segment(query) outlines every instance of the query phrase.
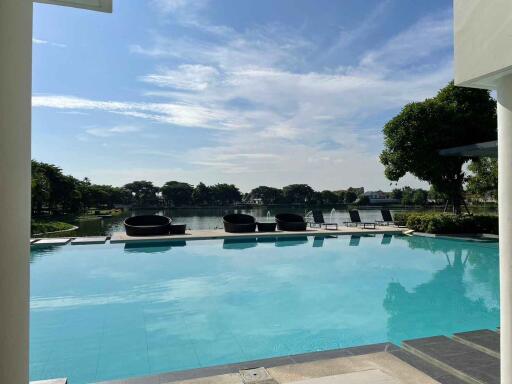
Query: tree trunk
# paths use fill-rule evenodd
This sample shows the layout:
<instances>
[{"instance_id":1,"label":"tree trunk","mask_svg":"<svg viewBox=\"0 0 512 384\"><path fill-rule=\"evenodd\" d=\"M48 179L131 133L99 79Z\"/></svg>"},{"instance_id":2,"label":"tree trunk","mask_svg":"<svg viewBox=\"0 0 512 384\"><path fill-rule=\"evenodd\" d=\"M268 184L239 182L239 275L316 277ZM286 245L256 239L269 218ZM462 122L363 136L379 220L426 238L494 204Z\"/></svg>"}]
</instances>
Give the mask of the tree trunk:
<instances>
[{"instance_id":1,"label":"tree trunk","mask_svg":"<svg viewBox=\"0 0 512 384\"><path fill-rule=\"evenodd\" d=\"M453 213L457 214L457 215L461 214L461 200L462 200L459 194L454 194L452 198L453 206Z\"/></svg>"}]
</instances>

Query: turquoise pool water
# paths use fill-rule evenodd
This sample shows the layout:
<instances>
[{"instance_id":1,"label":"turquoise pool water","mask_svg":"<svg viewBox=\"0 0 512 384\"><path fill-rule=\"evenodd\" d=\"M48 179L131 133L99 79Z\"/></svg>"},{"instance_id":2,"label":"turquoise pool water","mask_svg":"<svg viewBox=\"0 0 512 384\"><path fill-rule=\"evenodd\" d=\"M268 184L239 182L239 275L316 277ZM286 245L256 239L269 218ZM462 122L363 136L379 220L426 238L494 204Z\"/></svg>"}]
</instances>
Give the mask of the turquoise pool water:
<instances>
[{"instance_id":1,"label":"turquoise pool water","mask_svg":"<svg viewBox=\"0 0 512 384\"><path fill-rule=\"evenodd\" d=\"M269 357L389 341L397 343L405 339L485 328L496 328L499 320L498 244L415 237L374 235L364 236L315 237L243 242L212 240L160 245L88 245L33 249L31 259L30 380L67 376L73 384L145 375Z\"/></svg>"}]
</instances>

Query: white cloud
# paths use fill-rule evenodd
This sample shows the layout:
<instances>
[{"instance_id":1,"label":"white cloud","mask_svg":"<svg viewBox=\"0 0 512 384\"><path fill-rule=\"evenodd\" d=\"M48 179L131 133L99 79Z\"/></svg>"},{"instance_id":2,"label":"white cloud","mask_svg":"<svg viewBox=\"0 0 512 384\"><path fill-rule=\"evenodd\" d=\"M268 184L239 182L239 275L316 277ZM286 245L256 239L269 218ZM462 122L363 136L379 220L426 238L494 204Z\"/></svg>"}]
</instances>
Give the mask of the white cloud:
<instances>
[{"instance_id":1,"label":"white cloud","mask_svg":"<svg viewBox=\"0 0 512 384\"><path fill-rule=\"evenodd\" d=\"M55 95L34 95L32 98L32 107L44 107L65 110L94 110L110 112L163 123L188 127L206 128L220 130L228 130L234 127L233 123L220 111L215 111L210 108L186 103L156 103L134 102L100 101L71 96Z\"/></svg>"},{"instance_id":2,"label":"white cloud","mask_svg":"<svg viewBox=\"0 0 512 384\"><path fill-rule=\"evenodd\" d=\"M33 44L42 45L49 45L60 48L66 48L67 46L66 44L58 43L40 39L34 38L33 37L32 42Z\"/></svg>"},{"instance_id":3,"label":"white cloud","mask_svg":"<svg viewBox=\"0 0 512 384\"><path fill-rule=\"evenodd\" d=\"M178 9L186 7L190 2L189 0L153 0L153 5L160 11L164 13L168 13L177 11Z\"/></svg>"},{"instance_id":4,"label":"white cloud","mask_svg":"<svg viewBox=\"0 0 512 384\"><path fill-rule=\"evenodd\" d=\"M136 126L114 126L116 127L108 128L98 127L90 128L86 129L86 133L93 136L100 137L110 137L116 135L123 134L127 134L141 131L141 128Z\"/></svg>"},{"instance_id":5,"label":"white cloud","mask_svg":"<svg viewBox=\"0 0 512 384\"><path fill-rule=\"evenodd\" d=\"M430 63L428 59L441 50L451 49L453 37L452 28L452 17L450 13L445 12L434 16L428 16L420 20L420 21L393 38L380 48L366 53L361 62L361 67L370 67L371 69L384 66L394 68L400 68L404 66L415 64Z\"/></svg>"},{"instance_id":6,"label":"white cloud","mask_svg":"<svg viewBox=\"0 0 512 384\"><path fill-rule=\"evenodd\" d=\"M210 66L206 66L197 64L193 65L187 64L189 65L181 65L175 70L164 70L156 74L151 74L141 77L142 81L161 87L171 87L180 90L201 91L207 88L215 81L219 74L218 70Z\"/></svg>"}]
</instances>

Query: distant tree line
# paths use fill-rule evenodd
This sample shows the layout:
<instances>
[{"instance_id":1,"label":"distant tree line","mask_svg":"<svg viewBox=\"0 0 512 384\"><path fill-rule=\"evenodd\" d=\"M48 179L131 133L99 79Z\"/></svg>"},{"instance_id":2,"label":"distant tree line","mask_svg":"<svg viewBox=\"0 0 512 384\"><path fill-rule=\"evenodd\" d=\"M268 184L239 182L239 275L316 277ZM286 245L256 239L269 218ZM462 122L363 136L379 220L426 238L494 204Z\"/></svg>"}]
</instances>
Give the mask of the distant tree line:
<instances>
[{"instance_id":1,"label":"distant tree line","mask_svg":"<svg viewBox=\"0 0 512 384\"><path fill-rule=\"evenodd\" d=\"M119 205L127 205L135 207L168 207L233 205L242 203L251 204L292 204L313 206L326 205L352 204L365 205L369 204L369 197L364 195L364 188L349 188L345 190L330 190L316 191L308 184L293 184L280 188L261 186L253 189L248 193L243 193L233 184L220 183L208 186L201 182L195 186L184 182L170 181L159 187L148 181L134 181L121 187L93 184L86 178L81 180L69 175L64 175L61 169L54 165L32 160L32 210L35 215L62 213L81 213L93 208L113 208ZM438 192L432 187L429 191L405 187L400 189L396 188L384 194L388 198L397 200L406 206L422 206L433 203L438 204L444 203L448 197L443 193ZM496 169L492 162L483 161L473 166L474 180L469 180L468 187L473 194L494 195Z\"/></svg>"}]
</instances>

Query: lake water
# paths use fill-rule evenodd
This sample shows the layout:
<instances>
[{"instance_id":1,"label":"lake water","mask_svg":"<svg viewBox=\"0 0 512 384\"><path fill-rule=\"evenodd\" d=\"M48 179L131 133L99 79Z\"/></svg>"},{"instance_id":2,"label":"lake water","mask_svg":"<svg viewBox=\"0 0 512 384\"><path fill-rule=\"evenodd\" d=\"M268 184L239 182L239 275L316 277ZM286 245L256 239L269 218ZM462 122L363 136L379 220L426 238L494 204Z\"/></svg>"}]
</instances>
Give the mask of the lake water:
<instances>
[{"instance_id":1,"label":"lake water","mask_svg":"<svg viewBox=\"0 0 512 384\"><path fill-rule=\"evenodd\" d=\"M109 218L102 218L93 217L90 219L77 221L73 223L79 227L78 230L64 233L67 236L107 236L111 235L115 232L124 231L123 222L125 218L133 215L146 214L158 214L171 217L176 224L186 224L189 229L214 229L223 227L222 217L228 213L246 213L255 216L258 221L266 221L268 211L272 221L277 213L289 212L304 215L311 208L291 207L281 206L279 207L258 207L250 209L236 209L228 207L186 209L146 210L130 210L118 216ZM359 209L360 215L363 221L373 221L382 219L380 209ZM332 221L342 224L350 219L346 208L337 208L332 216ZM472 212L477 213L496 214L495 209L487 209L481 208L471 208ZM326 221L331 221L331 215L332 207L322 209ZM58 237L63 235L58 233L57 234L45 235L45 237ZM393 209L392 213L405 210L403 209Z\"/></svg>"}]
</instances>

